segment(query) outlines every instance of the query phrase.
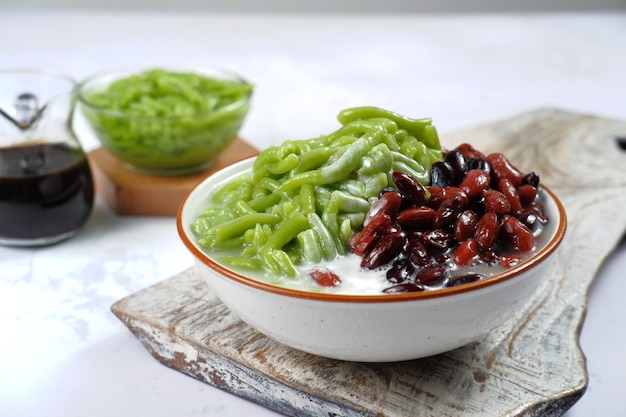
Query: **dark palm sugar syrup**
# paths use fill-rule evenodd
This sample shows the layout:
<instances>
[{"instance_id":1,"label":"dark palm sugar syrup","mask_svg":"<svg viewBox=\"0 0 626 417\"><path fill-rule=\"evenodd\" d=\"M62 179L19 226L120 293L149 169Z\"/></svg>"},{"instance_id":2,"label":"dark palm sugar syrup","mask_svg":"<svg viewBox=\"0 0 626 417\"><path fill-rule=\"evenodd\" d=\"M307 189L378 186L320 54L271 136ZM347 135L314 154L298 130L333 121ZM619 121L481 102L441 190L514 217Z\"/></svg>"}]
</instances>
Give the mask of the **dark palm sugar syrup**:
<instances>
[{"instance_id":1,"label":"dark palm sugar syrup","mask_svg":"<svg viewBox=\"0 0 626 417\"><path fill-rule=\"evenodd\" d=\"M73 234L85 223L91 211L94 198L94 189L91 171L87 160L81 149L72 148L65 144L37 142L14 147L0 148L0 240L19 245L21 241L40 241L44 244L56 242L58 237Z\"/></svg>"}]
</instances>

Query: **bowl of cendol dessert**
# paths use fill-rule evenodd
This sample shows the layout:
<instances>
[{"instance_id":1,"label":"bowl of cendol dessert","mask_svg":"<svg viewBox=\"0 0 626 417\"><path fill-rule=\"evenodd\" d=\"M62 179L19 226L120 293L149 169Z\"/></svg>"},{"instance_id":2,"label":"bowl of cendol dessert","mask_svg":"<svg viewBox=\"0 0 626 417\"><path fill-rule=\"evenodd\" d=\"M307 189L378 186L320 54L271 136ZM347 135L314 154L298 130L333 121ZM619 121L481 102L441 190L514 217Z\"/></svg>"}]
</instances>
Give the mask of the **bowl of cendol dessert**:
<instances>
[{"instance_id":1,"label":"bowl of cendol dessert","mask_svg":"<svg viewBox=\"0 0 626 417\"><path fill-rule=\"evenodd\" d=\"M219 155L236 137L249 111L254 86L236 73L219 69L182 69L150 68L111 70L89 77L79 85L77 96L80 108L89 126L104 148L132 169L155 175L180 175L201 171L213 165Z\"/></svg>"},{"instance_id":2,"label":"bowl of cendol dessert","mask_svg":"<svg viewBox=\"0 0 626 417\"><path fill-rule=\"evenodd\" d=\"M452 149L443 149L431 120L410 118L375 106L344 109L338 115L339 126L336 131L312 139L290 140L263 150L258 156L232 164L205 179L185 199L176 218L180 238L193 255L199 273L238 317L270 338L294 348L333 359L372 362L411 360L449 351L480 339L519 313L541 287L554 254L566 231L566 211L556 195L541 183L538 172L520 172L502 152L484 153L467 142Z\"/></svg>"}]
</instances>

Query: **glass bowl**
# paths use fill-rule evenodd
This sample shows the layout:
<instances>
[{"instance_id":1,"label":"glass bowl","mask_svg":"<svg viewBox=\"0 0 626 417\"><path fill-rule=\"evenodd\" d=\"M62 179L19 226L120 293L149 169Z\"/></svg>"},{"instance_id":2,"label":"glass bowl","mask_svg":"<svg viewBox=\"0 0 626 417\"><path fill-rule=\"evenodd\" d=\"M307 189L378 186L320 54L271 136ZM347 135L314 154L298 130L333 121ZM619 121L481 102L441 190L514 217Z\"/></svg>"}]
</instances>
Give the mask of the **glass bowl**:
<instances>
[{"instance_id":1,"label":"glass bowl","mask_svg":"<svg viewBox=\"0 0 626 417\"><path fill-rule=\"evenodd\" d=\"M234 72L215 68L201 69L171 69L153 68L111 70L89 77L79 85L77 96L80 108L89 126L104 148L132 169L155 175L183 175L207 169L214 163L220 154L236 137L249 111L253 88L252 84Z\"/></svg>"}]
</instances>

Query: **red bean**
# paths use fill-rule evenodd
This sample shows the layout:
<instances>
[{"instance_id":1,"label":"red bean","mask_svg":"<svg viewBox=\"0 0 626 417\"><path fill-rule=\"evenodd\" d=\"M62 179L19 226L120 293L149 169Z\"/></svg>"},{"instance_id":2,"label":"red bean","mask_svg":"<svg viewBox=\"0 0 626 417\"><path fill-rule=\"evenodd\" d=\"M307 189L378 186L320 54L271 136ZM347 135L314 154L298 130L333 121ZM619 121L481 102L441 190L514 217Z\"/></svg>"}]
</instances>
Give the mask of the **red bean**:
<instances>
[{"instance_id":1,"label":"red bean","mask_svg":"<svg viewBox=\"0 0 626 417\"><path fill-rule=\"evenodd\" d=\"M403 230L427 230L431 228L436 214L435 210L426 206L419 206L417 207L411 207L401 211L398 215L396 220Z\"/></svg>"},{"instance_id":2,"label":"red bean","mask_svg":"<svg viewBox=\"0 0 626 417\"><path fill-rule=\"evenodd\" d=\"M506 156L501 153L491 153L485 158L492 168L491 174L496 183L503 179L507 179L512 182L515 187L521 185L523 176L521 172L510 162Z\"/></svg>"},{"instance_id":3,"label":"red bean","mask_svg":"<svg viewBox=\"0 0 626 417\"><path fill-rule=\"evenodd\" d=\"M423 233L423 238L425 243L433 248L440 250L444 250L450 248L454 243L454 237L448 231L441 229L434 229Z\"/></svg>"},{"instance_id":4,"label":"red bean","mask_svg":"<svg viewBox=\"0 0 626 417\"><path fill-rule=\"evenodd\" d=\"M443 200L436 212L435 216L433 220L432 227L439 229L449 225L453 224L456 219L463 209L464 208L461 197L457 195L453 198L450 198Z\"/></svg>"},{"instance_id":5,"label":"red bean","mask_svg":"<svg viewBox=\"0 0 626 417\"><path fill-rule=\"evenodd\" d=\"M499 216L503 216L511 212L511 204L506 196L499 191L491 189L483 191L483 205L487 211L492 211Z\"/></svg>"},{"instance_id":6,"label":"red bean","mask_svg":"<svg viewBox=\"0 0 626 417\"><path fill-rule=\"evenodd\" d=\"M426 246L422 242L417 239L410 239L408 247L408 258L413 265L420 267L422 267L432 263L432 257Z\"/></svg>"},{"instance_id":7,"label":"red bean","mask_svg":"<svg viewBox=\"0 0 626 417\"><path fill-rule=\"evenodd\" d=\"M361 256L367 253L375 245L379 238L389 231L392 227L391 219L388 215L384 214L373 218L360 232L359 232L352 237L349 242L352 252Z\"/></svg>"},{"instance_id":8,"label":"red bean","mask_svg":"<svg viewBox=\"0 0 626 417\"><path fill-rule=\"evenodd\" d=\"M469 171L468 171L463 181L459 184L459 188L470 198L479 198L484 190L488 188L491 180L489 175L484 170L478 169L474 169Z\"/></svg>"},{"instance_id":9,"label":"red bean","mask_svg":"<svg viewBox=\"0 0 626 417\"><path fill-rule=\"evenodd\" d=\"M444 188L428 186L426 189L430 194L430 198L428 202L428 206L436 210L445 199L449 199L458 196L460 197L462 206L465 207L469 204L469 198L466 193L457 187L452 187Z\"/></svg>"},{"instance_id":10,"label":"red bean","mask_svg":"<svg viewBox=\"0 0 626 417\"><path fill-rule=\"evenodd\" d=\"M471 144L467 143L462 143L455 148L455 150L460 151L464 156L466 160L473 159L471 158L484 159L485 155L481 152L475 149Z\"/></svg>"},{"instance_id":11,"label":"red bean","mask_svg":"<svg viewBox=\"0 0 626 417\"><path fill-rule=\"evenodd\" d=\"M484 278L484 275L476 273L472 273L466 274L451 277L451 278L446 286L451 287L478 281Z\"/></svg>"},{"instance_id":12,"label":"red bean","mask_svg":"<svg viewBox=\"0 0 626 417\"><path fill-rule=\"evenodd\" d=\"M459 188L454 187L450 187L452 190L444 194L449 196L449 198L452 198L455 202L462 210L467 207L470 201L466 193Z\"/></svg>"},{"instance_id":13,"label":"red bean","mask_svg":"<svg viewBox=\"0 0 626 417\"><path fill-rule=\"evenodd\" d=\"M499 221L497 215L493 212L486 212L481 218L478 223L474 237L480 248L484 250L491 247L497 239L500 227Z\"/></svg>"},{"instance_id":14,"label":"red bean","mask_svg":"<svg viewBox=\"0 0 626 417\"><path fill-rule=\"evenodd\" d=\"M394 262L392 266L386 273L386 277L389 282L394 283L401 283L409 280L412 276L415 270L415 268L411 262L407 258L403 258Z\"/></svg>"},{"instance_id":15,"label":"red bean","mask_svg":"<svg viewBox=\"0 0 626 417\"><path fill-rule=\"evenodd\" d=\"M480 252L480 248L477 242L473 239L469 238L459 244L455 251L453 256L453 260L456 265L462 266L471 265L478 256Z\"/></svg>"},{"instance_id":16,"label":"red bean","mask_svg":"<svg viewBox=\"0 0 626 417\"><path fill-rule=\"evenodd\" d=\"M394 171L392 174L393 181L402 195L412 204L418 206L425 205L427 201L426 191L419 181L406 173L398 171Z\"/></svg>"},{"instance_id":17,"label":"red bean","mask_svg":"<svg viewBox=\"0 0 626 417\"><path fill-rule=\"evenodd\" d=\"M428 265L419 271L415 277L416 283L420 283L427 286L431 286L440 284L444 281L447 276L447 271L445 267L441 265Z\"/></svg>"},{"instance_id":18,"label":"red bean","mask_svg":"<svg viewBox=\"0 0 626 417\"><path fill-rule=\"evenodd\" d=\"M405 233L401 231L395 231L385 235L378 240L369 252L365 253L362 259L361 267L368 269L374 269L383 266L398 257L407 241L407 238Z\"/></svg>"},{"instance_id":19,"label":"red bean","mask_svg":"<svg viewBox=\"0 0 626 417\"><path fill-rule=\"evenodd\" d=\"M457 218L455 222L454 229L454 236L457 242L462 242L474 235L477 223L478 223L479 217L477 213L469 209L462 212Z\"/></svg>"},{"instance_id":20,"label":"red bean","mask_svg":"<svg viewBox=\"0 0 626 417\"><path fill-rule=\"evenodd\" d=\"M502 227L510 243L514 249L523 252L528 252L532 250L534 246L534 238L531 230L515 217L509 216L504 221Z\"/></svg>"},{"instance_id":21,"label":"red bean","mask_svg":"<svg viewBox=\"0 0 626 417\"><path fill-rule=\"evenodd\" d=\"M430 196L428 200L427 205L432 208L437 209L441 203L445 198L445 192L450 188L446 188L435 186L427 186L426 189Z\"/></svg>"},{"instance_id":22,"label":"red bean","mask_svg":"<svg viewBox=\"0 0 626 417\"><path fill-rule=\"evenodd\" d=\"M327 287L331 287L339 285L341 282L341 278L331 271L327 269L323 268L316 268L308 272L309 274L319 285Z\"/></svg>"},{"instance_id":23,"label":"red bean","mask_svg":"<svg viewBox=\"0 0 626 417\"><path fill-rule=\"evenodd\" d=\"M394 220L402 204L403 200L402 195L396 191L383 193L371 208L367 214L364 223L365 227L370 222L372 218L382 215L387 215Z\"/></svg>"},{"instance_id":24,"label":"red bean","mask_svg":"<svg viewBox=\"0 0 626 417\"><path fill-rule=\"evenodd\" d=\"M510 210L512 214L517 215L521 212L522 206L521 201L516 188L514 184L510 180L505 178L498 181L498 189L501 193L505 195L508 200L510 204Z\"/></svg>"},{"instance_id":25,"label":"red bean","mask_svg":"<svg viewBox=\"0 0 626 417\"><path fill-rule=\"evenodd\" d=\"M529 184L523 184L517 188L517 192L519 196L522 206L526 206L534 201L538 193L538 189Z\"/></svg>"},{"instance_id":26,"label":"red bean","mask_svg":"<svg viewBox=\"0 0 626 417\"><path fill-rule=\"evenodd\" d=\"M508 198L502 193L498 191L492 189L488 189L483 192L483 205L486 211L493 212L500 216L511 213L511 205Z\"/></svg>"}]
</instances>

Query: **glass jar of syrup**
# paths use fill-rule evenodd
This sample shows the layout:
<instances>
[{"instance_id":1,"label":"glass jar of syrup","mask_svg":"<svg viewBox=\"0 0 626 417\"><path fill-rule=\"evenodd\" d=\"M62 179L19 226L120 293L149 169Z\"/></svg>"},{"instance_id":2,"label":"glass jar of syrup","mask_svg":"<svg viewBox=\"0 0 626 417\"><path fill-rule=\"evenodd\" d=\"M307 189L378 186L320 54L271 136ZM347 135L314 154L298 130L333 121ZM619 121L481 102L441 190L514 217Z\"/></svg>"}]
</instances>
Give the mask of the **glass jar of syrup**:
<instances>
[{"instance_id":1,"label":"glass jar of syrup","mask_svg":"<svg viewBox=\"0 0 626 417\"><path fill-rule=\"evenodd\" d=\"M11 71L0 71L0 244L14 246L39 246L53 244L74 236L83 226L91 213L94 197L93 178L87 158L72 130L72 121L76 83L69 77L33 70L15 70Z\"/></svg>"}]
</instances>

